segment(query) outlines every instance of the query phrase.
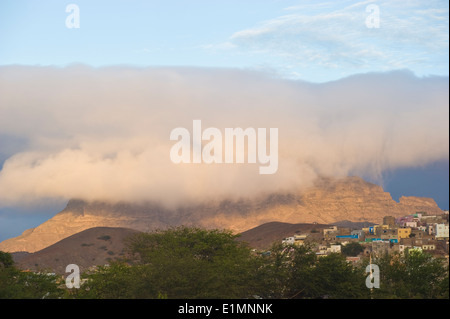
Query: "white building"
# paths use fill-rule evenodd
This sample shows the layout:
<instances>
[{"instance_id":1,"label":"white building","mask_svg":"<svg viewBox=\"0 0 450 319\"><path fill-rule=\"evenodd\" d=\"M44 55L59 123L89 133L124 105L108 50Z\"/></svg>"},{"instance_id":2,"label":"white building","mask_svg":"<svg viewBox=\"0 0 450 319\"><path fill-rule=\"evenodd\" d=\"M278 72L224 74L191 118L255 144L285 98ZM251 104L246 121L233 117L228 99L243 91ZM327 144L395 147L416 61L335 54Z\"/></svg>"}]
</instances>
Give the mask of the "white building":
<instances>
[{"instance_id":1,"label":"white building","mask_svg":"<svg viewBox=\"0 0 450 319\"><path fill-rule=\"evenodd\" d=\"M331 226L331 227L323 229L323 233L325 237L328 234L336 233L338 230L337 226Z\"/></svg>"},{"instance_id":2,"label":"white building","mask_svg":"<svg viewBox=\"0 0 450 319\"><path fill-rule=\"evenodd\" d=\"M327 253L327 248L329 248L325 245L320 245L319 244L317 253L323 255Z\"/></svg>"},{"instance_id":3,"label":"white building","mask_svg":"<svg viewBox=\"0 0 450 319\"><path fill-rule=\"evenodd\" d=\"M286 237L288 238L284 238L282 241L282 244L289 245L291 245L295 243L295 238L293 237Z\"/></svg>"},{"instance_id":4,"label":"white building","mask_svg":"<svg viewBox=\"0 0 450 319\"><path fill-rule=\"evenodd\" d=\"M407 227L416 228L417 226L417 222L415 221L408 221L410 222L406 222L405 226Z\"/></svg>"},{"instance_id":5,"label":"white building","mask_svg":"<svg viewBox=\"0 0 450 319\"><path fill-rule=\"evenodd\" d=\"M435 224L435 237L438 238L449 238L449 226L444 224Z\"/></svg>"},{"instance_id":6,"label":"white building","mask_svg":"<svg viewBox=\"0 0 450 319\"><path fill-rule=\"evenodd\" d=\"M327 249L327 252L330 253L340 253L341 251L341 245L331 245L330 248Z\"/></svg>"}]
</instances>

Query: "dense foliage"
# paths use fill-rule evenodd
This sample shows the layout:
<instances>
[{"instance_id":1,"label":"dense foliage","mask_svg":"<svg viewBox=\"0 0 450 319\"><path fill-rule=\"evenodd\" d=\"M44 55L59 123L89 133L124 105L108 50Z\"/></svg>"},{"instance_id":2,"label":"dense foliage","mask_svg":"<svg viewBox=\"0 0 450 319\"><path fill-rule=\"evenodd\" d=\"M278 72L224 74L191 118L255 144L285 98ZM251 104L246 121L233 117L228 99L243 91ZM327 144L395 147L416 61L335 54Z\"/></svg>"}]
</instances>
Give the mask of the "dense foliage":
<instances>
[{"instance_id":1,"label":"dense foliage","mask_svg":"<svg viewBox=\"0 0 450 319\"><path fill-rule=\"evenodd\" d=\"M15 267L10 254L0 252L0 298L171 298L189 299L194 298L379 298L449 298L449 269L443 259L437 259L425 253L413 251L402 254L386 255L371 261L380 267L380 289L367 289L365 266L370 262L365 260L357 267L346 261L345 256L361 250L357 245L350 246L344 253L318 257L308 245L300 246L276 244L268 252L261 254L254 251L230 232L182 227L162 231L136 234L128 240L127 245L131 257L100 267L93 273L84 275L85 283L78 289L66 289L63 278L51 275L20 271Z\"/></svg>"},{"instance_id":2,"label":"dense foliage","mask_svg":"<svg viewBox=\"0 0 450 319\"><path fill-rule=\"evenodd\" d=\"M27 272L21 271L14 266L13 260L10 254L2 252L0 252L0 298L3 299L7 298L12 299L32 299L55 298L62 298L65 294L65 290L61 289L59 286L61 280L56 275L50 274Z\"/></svg>"}]
</instances>

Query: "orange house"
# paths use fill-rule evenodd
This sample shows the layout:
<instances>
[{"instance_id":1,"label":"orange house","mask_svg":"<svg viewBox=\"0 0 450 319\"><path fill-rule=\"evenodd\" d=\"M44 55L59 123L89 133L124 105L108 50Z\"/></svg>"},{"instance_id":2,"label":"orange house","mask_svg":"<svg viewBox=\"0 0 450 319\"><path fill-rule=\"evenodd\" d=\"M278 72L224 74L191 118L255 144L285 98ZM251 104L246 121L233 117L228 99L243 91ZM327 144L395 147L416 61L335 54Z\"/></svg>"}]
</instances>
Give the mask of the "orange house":
<instances>
[{"instance_id":1,"label":"orange house","mask_svg":"<svg viewBox=\"0 0 450 319\"><path fill-rule=\"evenodd\" d=\"M398 228L398 233L397 235L399 240L403 238L409 238L409 237L411 233L411 228L407 227L408 228Z\"/></svg>"}]
</instances>

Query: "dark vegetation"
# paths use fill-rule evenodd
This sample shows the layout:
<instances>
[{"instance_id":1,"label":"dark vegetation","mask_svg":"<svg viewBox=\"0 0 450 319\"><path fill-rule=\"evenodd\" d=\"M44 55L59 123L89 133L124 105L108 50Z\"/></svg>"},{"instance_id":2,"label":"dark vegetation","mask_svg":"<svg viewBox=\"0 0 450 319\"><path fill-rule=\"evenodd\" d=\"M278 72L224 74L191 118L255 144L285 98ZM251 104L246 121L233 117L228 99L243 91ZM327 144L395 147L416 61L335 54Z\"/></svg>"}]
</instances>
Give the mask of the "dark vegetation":
<instances>
[{"instance_id":1,"label":"dark vegetation","mask_svg":"<svg viewBox=\"0 0 450 319\"><path fill-rule=\"evenodd\" d=\"M417 251L408 252L403 255L387 255L371 260L380 267L380 289L367 289L365 267L370 261L363 261L360 266L354 266L346 261L345 256L357 253L361 249L356 245L350 246L340 254L333 254L318 258L309 246L290 246L274 244L268 252L256 252L230 232L226 231L180 227L151 233L136 233L127 239L128 257L113 261L107 266L99 266L94 272L82 274L83 283L79 289L65 287L65 278L56 275L21 271L15 265L10 254L0 252L0 298L129 298L180 298L184 299L205 298L218 298L222 299L237 298L352 298L449 298L449 269L445 261Z\"/></svg>"}]
</instances>

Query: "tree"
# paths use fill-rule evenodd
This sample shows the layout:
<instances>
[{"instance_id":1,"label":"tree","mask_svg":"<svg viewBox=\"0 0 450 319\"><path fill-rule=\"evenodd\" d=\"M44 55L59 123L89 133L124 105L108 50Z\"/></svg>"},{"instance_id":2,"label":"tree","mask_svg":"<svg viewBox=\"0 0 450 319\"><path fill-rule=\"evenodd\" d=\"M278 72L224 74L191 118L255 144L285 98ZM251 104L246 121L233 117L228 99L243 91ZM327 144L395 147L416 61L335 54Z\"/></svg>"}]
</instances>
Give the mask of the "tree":
<instances>
[{"instance_id":1,"label":"tree","mask_svg":"<svg viewBox=\"0 0 450 319\"><path fill-rule=\"evenodd\" d=\"M362 252L364 251L364 247L360 244L357 242L351 242L343 246L342 247L341 252L346 256L356 256Z\"/></svg>"},{"instance_id":2,"label":"tree","mask_svg":"<svg viewBox=\"0 0 450 319\"><path fill-rule=\"evenodd\" d=\"M263 286L258 271L260 265L259 260L252 255L250 248L243 243L236 240L236 236L227 231L201 229L197 228L179 227L150 233L139 233L130 238L127 243L128 249L133 256L127 263L115 263L108 267L103 267L96 273L90 276L86 288L90 290L78 296L105 298L188 298L247 298L259 293Z\"/></svg>"},{"instance_id":3,"label":"tree","mask_svg":"<svg viewBox=\"0 0 450 319\"><path fill-rule=\"evenodd\" d=\"M337 253L318 258L310 246L306 245L301 246L276 244L272 247L270 256L266 268L267 282L270 286L274 287L272 295L265 297L281 298L367 298L369 292L365 285L365 279L364 272L360 269L355 268L345 260L345 256Z\"/></svg>"},{"instance_id":4,"label":"tree","mask_svg":"<svg viewBox=\"0 0 450 319\"><path fill-rule=\"evenodd\" d=\"M14 262L11 254L1 251L0 252L0 268L2 267L4 268L8 268L14 265Z\"/></svg>"},{"instance_id":5,"label":"tree","mask_svg":"<svg viewBox=\"0 0 450 319\"><path fill-rule=\"evenodd\" d=\"M87 275L88 282L83 284L79 289L74 289L71 291L72 297L78 298L101 299L115 299L138 298L142 298L149 297L144 293L148 292L140 290L142 284L139 280L144 278L143 273L139 271L138 267L132 267L121 261L115 261L107 266L99 266L94 273Z\"/></svg>"},{"instance_id":6,"label":"tree","mask_svg":"<svg viewBox=\"0 0 450 319\"><path fill-rule=\"evenodd\" d=\"M415 298L443 298L448 297L448 266L446 267L443 259L439 258L435 258L429 254L418 250L411 249L405 251L404 254L394 254L386 255L374 261L380 268L380 288L374 291L375 297L386 298L400 298L404 299Z\"/></svg>"},{"instance_id":7,"label":"tree","mask_svg":"<svg viewBox=\"0 0 450 319\"><path fill-rule=\"evenodd\" d=\"M10 253L0 252L0 299L26 299L59 298L64 296L64 290L58 288L59 278L55 275L51 274L27 272L22 271L16 268Z\"/></svg>"},{"instance_id":8,"label":"tree","mask_svg":"<svg viewBox=\"0 0 450 319\"><path fill-rule=\"evenodd\" d=\"M311 277L316 261L316 256L309 245L297 246L299 245L287 245L279 243L275 243L270 250L270 256L265 258L265 264L261 271L265 280L267 287L265 298L302 298L310 291L312 283Z\"/></svg>"},{"instance_id":9,"label":"tree","mask_svg":"<svg viewBox=\"0 0 450 319\"><path fill-rule=\"evenodd\" d=\"M326 256L318 258L316 265L312 274L312 288L308 296L315 298L327 298L344 299L369 298L369 291L365 285L365 274L358 268L354 268L351 264L346 261L345 256L337 253L333 253Z\"/></svg>"}]
</instances>

